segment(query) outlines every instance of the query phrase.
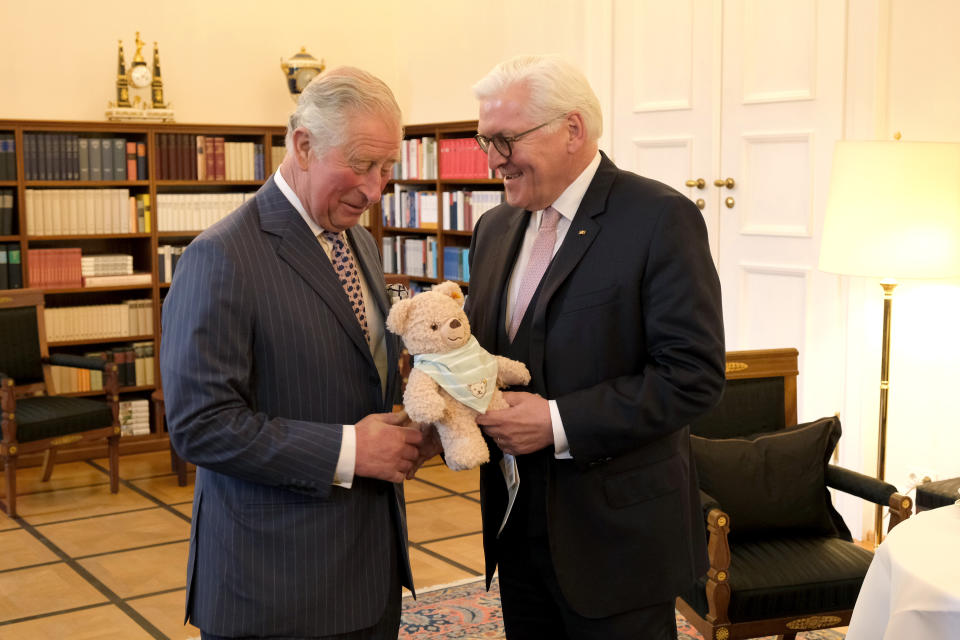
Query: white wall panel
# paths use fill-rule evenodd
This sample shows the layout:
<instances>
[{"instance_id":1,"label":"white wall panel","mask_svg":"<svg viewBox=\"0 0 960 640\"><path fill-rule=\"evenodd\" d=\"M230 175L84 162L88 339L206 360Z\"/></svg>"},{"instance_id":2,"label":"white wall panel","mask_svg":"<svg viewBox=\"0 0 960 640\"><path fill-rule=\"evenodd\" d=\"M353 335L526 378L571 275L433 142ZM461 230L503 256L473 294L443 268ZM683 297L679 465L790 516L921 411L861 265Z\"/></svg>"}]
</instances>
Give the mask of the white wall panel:
<instances>
[{"instance_id":1,"label":"white wall panel","mask_svg":"<svg viewBox=\"0 0 960 640\"><path fill-rule=\"evenodd\" d=\"M812 172L811 149L813 134L810 132L747 134L742 137L743 150L742 185L747 186L743 191L736 209L739 215L740 232L749 235L792 236L807 237L811 236L812 212L811 204L812 190Z\"/></svg>"},{"instance_id":2,"label":"white wall panel","mask_svg":"<svg viewBox=\"0 0 960 640\"><path fill-rule=\"evenodd\" d=\"M636 0L631 8L633 47L629 53L633 58L633 103L635 112L686 109L691 108L692 96L692 61L693 39L692 0L682 0L667 2L660 0Z\"/></svg>"},{"instance_id":3,"label":"white wall panel","mask_svg":"<svg viewBox=\"0 0 960 640\"><path fill-rule=\"evenodd\" d=\"M811 99L815 96L816 76L817 1L801 2L787 2L764 0L744 0L742 42L744 50L743 63L743 103L772 102Z\"/></svg>"}]
</instances>

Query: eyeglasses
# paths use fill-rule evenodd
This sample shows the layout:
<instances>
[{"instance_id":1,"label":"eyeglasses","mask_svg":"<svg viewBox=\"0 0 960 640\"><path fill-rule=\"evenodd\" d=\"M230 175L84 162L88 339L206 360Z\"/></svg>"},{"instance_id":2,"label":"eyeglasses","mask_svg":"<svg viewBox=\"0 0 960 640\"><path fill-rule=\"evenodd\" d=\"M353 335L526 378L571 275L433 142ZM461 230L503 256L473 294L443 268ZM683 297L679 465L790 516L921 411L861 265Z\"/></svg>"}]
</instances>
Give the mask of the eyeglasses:
<instances>
[{"instance_id":1,"label":"eyeglasses","mask_svg":"<svg viewBox=\"0 0 960 640\"><path fill-rule=\"evenodd\" d=\"M542 124L513 136L504 136L498 133L491 137L487 137L479 133L475 135L475 139L483 152L487 154L491 142L495 149L505 158L509 158L512 153L512 148L511 144L519 140L523 137L548 125L558 118L554 118Z\"/></svg>"}]
</instances>

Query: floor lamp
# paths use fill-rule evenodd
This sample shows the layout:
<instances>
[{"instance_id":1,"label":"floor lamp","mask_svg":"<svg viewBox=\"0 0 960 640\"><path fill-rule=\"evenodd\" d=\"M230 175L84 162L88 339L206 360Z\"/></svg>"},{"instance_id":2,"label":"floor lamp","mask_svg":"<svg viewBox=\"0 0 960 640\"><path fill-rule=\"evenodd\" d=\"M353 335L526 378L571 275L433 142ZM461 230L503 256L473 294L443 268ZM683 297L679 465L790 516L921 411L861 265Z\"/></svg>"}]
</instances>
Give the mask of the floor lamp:
<instances>
[{"instance_id":1,"label":"floor lamp","mask_svg":"<svg viewBox=\"0 0 960 640\"><path fill-rule=\"evenodd\" d=\"M898 279L952 278L960 275L960 143L881 141L841 141L836 144L819 263L820 270L844 275L881 278L884 294L877 471L877 479L884 480L885 471L892 295ZM875 545L882 540L882 506L877 505L874 524Z\"/></svg>"}]
</instances>

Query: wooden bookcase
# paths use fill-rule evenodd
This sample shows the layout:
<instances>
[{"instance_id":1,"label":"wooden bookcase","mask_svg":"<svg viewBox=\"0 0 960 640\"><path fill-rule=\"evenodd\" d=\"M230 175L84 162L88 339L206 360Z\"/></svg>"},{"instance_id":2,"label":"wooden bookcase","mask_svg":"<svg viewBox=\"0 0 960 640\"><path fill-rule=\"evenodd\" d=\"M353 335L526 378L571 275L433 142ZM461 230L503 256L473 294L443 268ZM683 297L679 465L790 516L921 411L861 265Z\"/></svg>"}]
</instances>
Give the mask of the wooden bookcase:
<instances>
[{"instance_id":1,"label":"wooden bookcase","mask_svg":"<svg viewBox=\"0 0 960 640\"><path fill-rule=\"evenodd\" d=\"M121 387L121 400L141 398L149 400L153 391L159 387L160 308L169 285L159 281L158 248L163 245L185 245L202 230L157 231L165 224L157 216L157 196L171 193L196 194L250 193L261 187L262 180L227 180L161 179L160 144L178 133L182 140L196 140L197 136L221 137L228 142L247 142L262 145L264 176L270 176L272 147L283 144L285 127L54 121L0 120L0 134L13 135L16 180L0 180L0 189L13 190L13 234L0 235L0 243L19 246L23 286L29 286L29 249L80 247L84 255L116 253L133 255L134 271L150 273L150 284L88 288L43 288L46 308L115 304L130 299L149 300L152 313L151 328L139 335L93 339L48 341L51 352L79 353L103 350L151 340L154 344L153 377L155 384ZM152 215L148 231L76 233L28 233L26 203L29 192L67 190L125 189L132 196L148 194ZM61 134L82 139L121 139L145 144L146 175L139 179L134 176L123 180L71 180L28 179L26 144L36 134L33 142ZM151 416L151 434L121 437L121 453L125 454L167 449L168 441L160 422ZM69 460L104 456L107 448L103 447L64 448L59 458ZM38 149L32 153L49 152L45 159L52 167L59 160L65 164L70 145L58 147L55 141L48 150ZM191 151L183 151L181 155L166 155L168 168L190 156ZM95 396L104 392L90 391L66 395ZM28 458L20 462L25 465L40 463Z\"/></svg>"},{"instance_id":2,"label":"wooden bookcase","mask_svg":"<svg viewBox=\"0 0 960 640\"><path fill-rule=\"evenodd\" d=\"M373 208L368 228L381 245L384 238L396 238L435 239L437 254L437 277L413 275L403 272L398 275L408 278L413 285L429 286L444 280L445 267L444 250L451 247L468 248L472 234L472 229L449 230L443 224L442 202L445 194L462 190L502 191L502 180L486 178L444 178L443 157L440 151L441 142L445 140L460 139L468 140L468 146L475 149L476 145L472 139L476 133L477 120L411 125L405 126L405 139L432 137L437 143L437 177L428 179L392 179L385 191L387 195L393 192L396 185L435 192L438 198L438 222L435 229L403 225L385 225L382 213L383 199L380 206ZM468 284L462 279L448 278L458 280L463 288Z\"/></svg>"},{"instance_id":3,"label":"wooden bookcase","mask_svg":"<svg viewBox=\"0 0 960 640\"><path fill-rule=\"evenodd\" d=\"M262 145L264 177L269 177L274 169L273 151L284 147L285 126L260 126L9 120L0 120L0 136L13 135L16 179L0 180L0 189L13 191L13 234L0 235L0 243L19 246L23 285L28 287L29 249L80 247L84 255L113 253L132 254L135 271L150 273L150 284L88 288L43 288L47 308L111 304L130 299L148 299L152 310L152 330L140 335L79 340L49 341L50 352L80 353L107 349L135 342L154 342L154 385L121 387L121 399L148 398L160 386L159 358L161 305L170 284L160 281L161 259L157 251L164 245L185 246L203 229L166 230L162 209L158 215L157 197L169 194L204 194L255 193L263 180L170 179L170 164L164 165L160 153L177 134L195 140L197 136L220 137L229 142L250 142ZM67 189L90 190L127 189L130 195L148 194L152 216L148 232L28 234L26 203L28 190L63 190ZM24 136L65 134L82 138L119 138L145 144L146 174L143 179L105 180L49 180L27 179ZM380 206L373 206L366 225L381 246L383 237L435 238L438 253L436 277L408 276L411 283L427 286L443 280L443 251L445 247L468 247L472 231L443 229L440 223L436 229L384 226ZM500 179L443 179L439 177L427 180L392 180L386 191L392 193L396 184L435 191L440 198L446 192L471 189L503 190ZM470 139L476 132L476 121L406 125L405 138L433 137L436 142L457 138ZM168 439L161 421L151 414L149 435L121 437L121 454L128 454L167 449ZM58 457L64 461L106 456L106 446L64 448ZM28 457L20 461L25 466L41 463ZM103 393L94 391L68 395L94 396ZM166 163L175 162L168 155Z\"/></svg>"}]
</instances>

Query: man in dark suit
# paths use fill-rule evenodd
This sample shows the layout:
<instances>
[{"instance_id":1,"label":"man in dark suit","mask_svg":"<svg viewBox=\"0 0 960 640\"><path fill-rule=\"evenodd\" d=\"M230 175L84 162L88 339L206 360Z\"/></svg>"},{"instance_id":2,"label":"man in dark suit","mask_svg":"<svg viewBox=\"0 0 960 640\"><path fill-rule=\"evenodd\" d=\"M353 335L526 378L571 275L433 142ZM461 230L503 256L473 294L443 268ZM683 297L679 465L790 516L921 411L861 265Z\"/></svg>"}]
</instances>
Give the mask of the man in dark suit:
<instances>
[{"instance_id":1,"label":"man in dark suit","mask_svg":"<svg viewBox=\"0 0 960 640\"><path fill-rule=\"evenodd\" d=\"M209 638L396 638L399 624L401 583L412 589L401 481L417 467L423 438L402 414L387 413L398 396L398 342L383 329L388 303L376 242L357 222L365 209L377 201L399 155L402 132L400 111L387 85L359 69L343 68L325 74L306 87L288 127L286 156L280 168L248 202L196 238L182 255L164 305L161 365L170 437L179 455L197 465L187 583L187 617Z\"/></svg>"},{"instance_id":2,"label":"man in dark suit","mask_svg":"<svg viewBox=\"0 0 960 640\"><path fill-rule=\"evenodd\" d=\"M724 347L719 280L709 252L706 228L698 209L684 196L662 184L619 169L597 149L602 126L599 102L583 75L569 64L552 57L519 57L499 65L474 87L479 105L478 141L504 183L506 203L484 214L476 226L470 252L469 320L477 339L487 350L526 362L532 377L529 388L505 393L511 407L479 417L492 448L491 462L480 469L483 530L488 581L498 564L507 638L676 639L673 602L676 595L706 570L705 538L687 423L719 402L724 382Z\"/></svg>"}]
</instances>

